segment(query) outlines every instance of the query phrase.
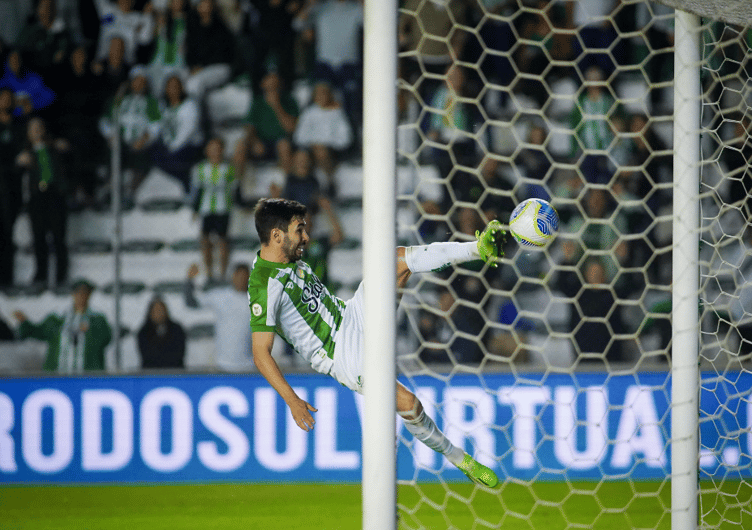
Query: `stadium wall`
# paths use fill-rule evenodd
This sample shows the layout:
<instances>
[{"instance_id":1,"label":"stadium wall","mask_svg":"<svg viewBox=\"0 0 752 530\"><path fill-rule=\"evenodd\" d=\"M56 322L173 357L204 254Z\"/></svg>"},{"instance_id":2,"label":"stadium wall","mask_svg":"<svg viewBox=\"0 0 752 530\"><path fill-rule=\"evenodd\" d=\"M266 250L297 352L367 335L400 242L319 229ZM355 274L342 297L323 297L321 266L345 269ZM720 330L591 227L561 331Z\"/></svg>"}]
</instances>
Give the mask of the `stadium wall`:
<instances>
[{"instance_id":1,"label":"stadium wall","mask_svg":"<svg viewBox=\"0 0 752 530\"><path fill-rule=\"evenodd\" d=\"M362 399L327 377L302 375L288 377L298 394L318 408L315 431L307 434L292 423L284 403L259 375L159 376L1 379L0 383L0 483L198 482L221 481L266 482L360 482ZM456 375L449 386L427 376L410 379L432 415L438 418L451 438L506 477L555 481L610 478L659 479L669 474L670 376L666 373L642 373L620 376L597 373L526 375L527 386L510 374ZM703 375L700 424L706 447L728 439L719 459L712 454L700 455L703 477L750 476L749 458L752 453L752 403L743 398L752 384L752 373L728 374L722 379L708 372ZM398 421L398 434L410 440L398 449L398 478L435 481L446 462L421 444L413 441ZM441 473L445 480L462 480L460 473L450 466ZM746 447L733 446L734 436Z\"/></svg>"}]
</instances>

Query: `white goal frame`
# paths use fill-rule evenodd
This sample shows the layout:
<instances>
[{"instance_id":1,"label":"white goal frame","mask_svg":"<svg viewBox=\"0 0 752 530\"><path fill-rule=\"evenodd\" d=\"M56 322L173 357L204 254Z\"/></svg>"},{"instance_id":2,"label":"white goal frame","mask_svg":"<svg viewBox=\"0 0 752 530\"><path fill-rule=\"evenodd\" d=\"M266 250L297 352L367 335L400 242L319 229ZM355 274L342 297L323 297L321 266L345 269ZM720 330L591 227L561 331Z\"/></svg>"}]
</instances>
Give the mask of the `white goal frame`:
<instances>
[{"instance_id":1,"label":"white goal frame","mask_svg":"<svg viewBox=\"0 0 752 530\"><path fill-rule=\"evenodd\" d=\"M363 437L363 529L396 529L395 412L395 343L396 339L395 286L396 138L396 115L397 5L395 0L365 0L364 74L364 168L363 231L365 307L365 373L367 377ZM699 382L699 318L697 296L699 285L699 162L700 91L699 16L676 10L674 99L675 103L674 139L673 260L672 268L673 348L671 399L672 427L671 440L672 530L698 528Z\"/></svg>"}]
</instances>

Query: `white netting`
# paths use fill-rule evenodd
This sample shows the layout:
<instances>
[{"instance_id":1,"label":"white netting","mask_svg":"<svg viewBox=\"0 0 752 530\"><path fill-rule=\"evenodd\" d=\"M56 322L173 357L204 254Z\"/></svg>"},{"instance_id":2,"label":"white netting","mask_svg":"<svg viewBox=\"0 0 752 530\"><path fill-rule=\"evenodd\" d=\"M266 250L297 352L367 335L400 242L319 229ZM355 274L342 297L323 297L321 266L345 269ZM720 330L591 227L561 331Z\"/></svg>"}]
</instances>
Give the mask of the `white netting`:
<instances>
[{"instance_id":1,"label":"white netting","mask_svg":"<svg viewBox=\"0 0 752 530\"><path fill-rule=\"evenodd\" d=\"M550 200L561 216L562 228L556 242L542 252L523 252L510 240L502 267L458 267L415 280L403 296L402 367L451 438L496 470L504 483L496 493L461 488L452 470L407 436L399 462L417 462L417 471L400 482L400 528L496 528L668 528L670 524L670 425L673 60L674 19L672 9L648 2L447 1L405 0L400 9L399 158L403 175L398 223L399 237L406 243L469 239L493 217L506 223L514 205L530 196ZM702 210L702 313L701 510L704 527L749 527L751 424L749 347L744 320L734 320L734 308L751 309L744 288L752 230L748 229L749 161L748 119L749 87L749 32L716 21L704 27L703 121Z\"/></svg>"}]
</instances>

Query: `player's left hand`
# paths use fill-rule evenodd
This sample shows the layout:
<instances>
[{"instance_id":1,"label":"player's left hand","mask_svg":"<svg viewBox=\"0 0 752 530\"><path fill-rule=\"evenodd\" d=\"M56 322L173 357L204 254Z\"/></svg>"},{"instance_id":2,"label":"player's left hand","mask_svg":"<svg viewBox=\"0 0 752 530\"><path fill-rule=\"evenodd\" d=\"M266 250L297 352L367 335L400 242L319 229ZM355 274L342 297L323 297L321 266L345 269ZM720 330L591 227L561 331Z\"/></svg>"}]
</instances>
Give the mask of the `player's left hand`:
<instances>
[{"instance_id":1,"label":"player's left hand","mask_svg":"<svg viewBox=\"0 0 752 530\"><path fill-rule=\"evenodd\" d=\"M317 409L302 399L299 398L292 402L288 403L292 415L295 421L296 425L305 431L309 431L313 429L315 421L310 411L317 412Z\"/></svg>"}]
</instances>

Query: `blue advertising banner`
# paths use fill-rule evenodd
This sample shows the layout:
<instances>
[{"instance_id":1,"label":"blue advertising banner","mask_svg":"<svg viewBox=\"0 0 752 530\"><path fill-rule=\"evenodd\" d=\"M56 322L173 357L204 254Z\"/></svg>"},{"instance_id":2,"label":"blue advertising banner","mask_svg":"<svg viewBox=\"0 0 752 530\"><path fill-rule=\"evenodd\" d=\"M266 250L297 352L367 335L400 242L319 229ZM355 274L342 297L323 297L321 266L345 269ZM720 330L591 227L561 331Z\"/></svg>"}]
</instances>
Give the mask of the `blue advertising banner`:
<instances>
[{"instance_id":1,"label":"blue advertising banner","mask_svg":"<svg viewBox=\"0 0 752 530\"><path fill-rule=\"evenodd\" d=\"M318 375L289 375L288 380L301 397L317 407L315 429L307 434L295 425L284 403L261 376L255 375L162 376L0 379L0 483L207 481L283 482L287 481L360 482L362 399L330 378ZM490 374L454 376L449 384L430 377L414 377L405 383L418 393L427 411L452 440L505 477L546 480L620 478L648 479L666 477L670 464L670 379L667 373L643 373L619 376L596 373L571 374ZM703 375L700 420L702 451L700 464L703 476L751 477L752 373L735 373L716 378L713 373ZM446 481L464 477L441 457L412 438L396 418L401 442L398 449L398 478L437 481L439 472Z\"/></svg>"}]
</instances>

